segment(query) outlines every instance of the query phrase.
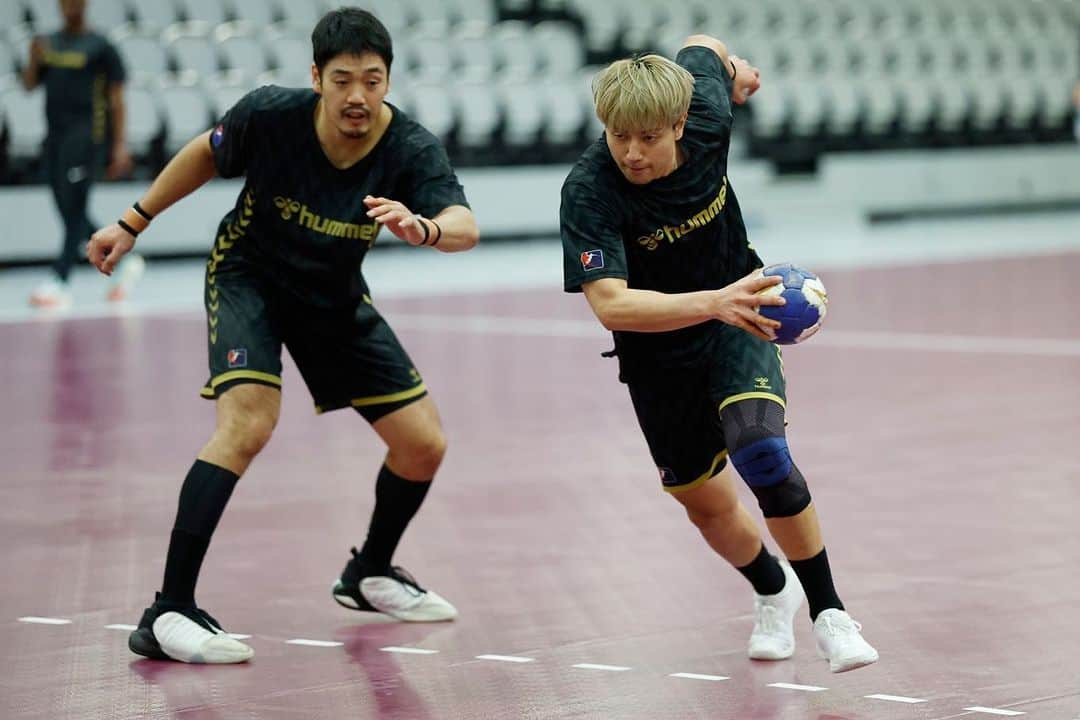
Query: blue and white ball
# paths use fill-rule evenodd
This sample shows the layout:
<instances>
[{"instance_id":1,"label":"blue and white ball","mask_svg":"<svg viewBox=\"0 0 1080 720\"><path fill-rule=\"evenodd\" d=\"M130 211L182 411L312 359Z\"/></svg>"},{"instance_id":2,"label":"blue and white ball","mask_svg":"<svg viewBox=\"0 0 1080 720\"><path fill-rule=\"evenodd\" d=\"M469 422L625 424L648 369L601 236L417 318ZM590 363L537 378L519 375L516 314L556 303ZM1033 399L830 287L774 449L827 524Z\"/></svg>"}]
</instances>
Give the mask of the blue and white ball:
<instances>
[{"instance_id":1,"label":"blue and white ball","mask_svg":"<svg viewBox=\"0 0 1080 720\"><path fill-rule=\"evenodd\" d=\"M758 294L765 295L782 295L787 303L781 306L761 306L758 311L766 317L781 322L781 327L774 332L773 342L784 345L801 343L815 334L820 328L826 314L828 300L825 287L816 274L789 263L768 266L762 270L765 276L775 275L783 278L783 282L773 285Z\"/></svg>"}]
</instances>

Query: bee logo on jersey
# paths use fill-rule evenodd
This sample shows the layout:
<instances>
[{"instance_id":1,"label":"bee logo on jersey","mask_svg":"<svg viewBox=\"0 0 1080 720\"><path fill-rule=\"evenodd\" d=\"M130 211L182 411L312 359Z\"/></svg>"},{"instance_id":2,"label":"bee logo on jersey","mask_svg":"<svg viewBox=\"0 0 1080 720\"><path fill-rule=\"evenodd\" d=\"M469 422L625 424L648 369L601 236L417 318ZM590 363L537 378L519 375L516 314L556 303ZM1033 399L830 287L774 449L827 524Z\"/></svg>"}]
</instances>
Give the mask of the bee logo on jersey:
<instances>
[{"instance_id":1,"label":"bee logo on jersey","mask_svg":"<svg viewBox=\"0 0 1080 720\"><path fill-rule=\"evenodd\" d=\"M247 366L247 352L246 348L236 348L228 350L227 354L227 363L229 368L242 368Z\"/></svg>"},{"instance_id":2,"label":"bee logo on jersey","mask_svg":"<svg viewBox=\"0 0 1080 720\"><path fill-rule=\"evenodd\" d=\"M602 250L596 249L582 252L580 258L583 268L587 271L604 268L604 260Z\"/></svg>"},{"instance_id":3,"label":"bee logo on jersey","mask_svg":"<svg viewBox=\"0 0 1080 720\"><path fill-rule=\"evenodd\" d=\"M223 140L224 134L224 128L222 124L218 124L211 134L211 143L215 148L220 146Z\"/></svg>"}]
</instances>

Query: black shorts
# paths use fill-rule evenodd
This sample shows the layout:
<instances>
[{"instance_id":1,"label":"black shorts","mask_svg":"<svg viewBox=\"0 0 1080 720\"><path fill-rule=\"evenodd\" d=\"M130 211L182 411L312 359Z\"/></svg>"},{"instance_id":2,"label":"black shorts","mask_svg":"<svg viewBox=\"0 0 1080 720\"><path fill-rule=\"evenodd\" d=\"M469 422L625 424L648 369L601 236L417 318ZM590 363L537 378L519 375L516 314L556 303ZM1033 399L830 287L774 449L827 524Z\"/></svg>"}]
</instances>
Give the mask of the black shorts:
<instances>
[{"instance_id":1,"label":"black shorts","mask_svg":"<svg viewBox=\"0 0 1080 720\"><path fill-rule=\"evenodd\" d=\"M384 318L367 301L355 309L324 309L305 305L276 287L241 258L224 258L216 247L207 267L204 298L207 314L210 377L200 395L212 400L237 384L254 383L281 388L281 349L284 344L302 375L319 413L351 406L370 422L423 397L428 392L417 370Z\"/></svg>"},{"instance_id":2,"label":"black shorts","mask_svg":"<svg viewBox=\"0 0 1080 720\"><path fill-rule=\"evenodd\" d=\"M709 366L659 370L651 377L636 379L627 384L638 420L666 491L677 492L699 486L722 470L726 462L728 450L721 422L721 410L732 403L751 398L765 398L785 406L786 390L779 347L733 328L718 341Z\"/></svg>"}]
</instances>

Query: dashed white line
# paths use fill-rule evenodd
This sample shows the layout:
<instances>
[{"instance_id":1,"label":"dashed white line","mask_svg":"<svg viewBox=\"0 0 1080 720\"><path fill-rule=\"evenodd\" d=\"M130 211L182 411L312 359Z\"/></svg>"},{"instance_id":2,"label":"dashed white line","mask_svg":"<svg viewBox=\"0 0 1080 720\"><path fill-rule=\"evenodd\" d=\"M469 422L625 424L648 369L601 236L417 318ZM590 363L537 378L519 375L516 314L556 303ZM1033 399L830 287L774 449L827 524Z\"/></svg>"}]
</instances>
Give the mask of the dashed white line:
<instances>
[{"instance_id":1,"label":"dashed white line","mask_svg":"<svg viewBox=\"0 0 1080 720\"><path fill-rule=\"evenodd\" d=\"M70 619L32 616L18 617L19 622L35 624L54 625L65 625L73 623Z\"/></svg>"},{"instance_id":2,"label":"dashed white line","mask_svg":"<svg viewBox=\"0 0 1080 720\"><path fill-rule=\"evenodd\" d=\"M827 690L828 688L817 686L783 683L772 683L767 685L767 687L804 691L809 692L818 692Z\"/></svg>"},{"instance_id":3,"label":"dashed white line","mask_svg":"<svg viewBox=\"0 0 1080 720\"><path fill-rule=\"evenodd\" d=\"M105 629L114 630L133 631L137 629L137 625L123 624L110 624L105 626L104 625Z\"/></svg>"},{"instance_id":4,"label":"dashed white line","mask_svg":"<svg viewBox=\"0 0 1080 720\"><path fill-rule=\"evenodd\" d=\"M231 633L226 633L230 638L238 640L244 640L249 639L253 636L249 634ZM336 643L339 645L342 643Z\"/></svg>"},{"instance_id":5,"label":"dashed white line","mask_svg":"<svg viewBox=\"0 0 1080 720\"><path fill-rule=\"evenodd\" d=\"M491 654L477 655L476 659L513 663L524 663L535 662L534 658L518 656L511 656Z\"/></svg>"},{"instance_id":6,"label":"dashed white line","mask_svg":"<svg viewBox=\"0 0 1080 720\"><path fill-rule=\"evenodd\" d=\"M977 706L972 707L963 708L967 711L1002 716L1017 716L1026 714L1025 712L1000 709Z\"/></svg>"},{"instance_id":7,"label":"dashed white line","mask_svg":"<svg viewBox=\"0 0 1080 720\"><path fill-rule=\"evenodd\" d=\"M343 642L331 641L312 640L310 639L297 638L285 641L286 644L302 646L317 647L321 647L326 648L343 646Z\"/></svg>"},{"instance_id":8,"label":"dashed white line","mask_svg":"<svg viewBox=\"0 0 1080 720\"><path fill-rule=\"evenodd\" d=\"M870 699L875 699L903 703L914 704L926 702L928 700L923 699L883 694L871 694L863 697Z\"/></svg>"},{"instance_id":9,"label":"dashed white line","mask_svg":"<svg viewBox=\"0 0 1080 720\"><path fill-rule=\"evenodd\" d=\"M729 680L729 677L725 676L679 672L670 674L669 677L699 680L714 681L718 681Z\"/></svg>"},{"instance_id":10,"label":"dashed white line","mask_svg":"<svg viewBox=\"0 0 1080 720\"><path fill-rule=\"evenodd\" d=\"M586 663L580 663L571 666L575 668L594 670L616 672L621 672L631 670L632 668L624 666L620 666Z\"/></svg>"},{"instance_id":11,"label":"dashed white line","mask_svg":"<svg viewBox=\"0 0 1080 720\"><path fill-rule=\"evenodd\" d=\"M384 652L404 654L410 654L427 655L436 654L440 651L436 650L409 647L388 646L379 649Z\"/></svg>"}]
</instances>

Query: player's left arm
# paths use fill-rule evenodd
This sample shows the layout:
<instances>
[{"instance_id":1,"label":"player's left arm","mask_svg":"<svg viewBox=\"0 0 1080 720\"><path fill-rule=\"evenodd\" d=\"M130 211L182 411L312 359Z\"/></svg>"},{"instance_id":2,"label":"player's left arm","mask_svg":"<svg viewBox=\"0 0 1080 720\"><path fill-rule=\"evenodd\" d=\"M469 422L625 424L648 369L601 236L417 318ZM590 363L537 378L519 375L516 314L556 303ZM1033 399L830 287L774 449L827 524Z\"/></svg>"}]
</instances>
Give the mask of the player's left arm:
<instances>
[{"instance_id":1,"label":"player's left arm","mask_svg":"<svg viewBox=\"0 0 1080 720\"><path fill-rule=\"evenodd\" d=\"M684 43L683 48L701 46L712 50L720 59L723 66L727 71L732 81L731 99L737 104L743 104L760 88L760 70L752 65L745 59L730 53L725 43L711 36L703 34L696 34L688 37Z\"/></svg>"},{"instance_id":2,"label":"player's left arm","mask_svg":"<svg viewBox=\"0 0 1080 720\"><path fill-rule=\"evenodd\" d=\"M385 197L374 197L369 195L362 200L369 209L367 215L386 227L394 235L412 245L428 245L444 252L454 252L468 250L475 246L479 239L478 227L471 209L461 205L453 205L444 209L430 219L414 212L402 203Z\"/></svg>"}]
</instances>

